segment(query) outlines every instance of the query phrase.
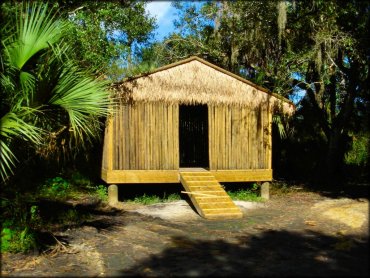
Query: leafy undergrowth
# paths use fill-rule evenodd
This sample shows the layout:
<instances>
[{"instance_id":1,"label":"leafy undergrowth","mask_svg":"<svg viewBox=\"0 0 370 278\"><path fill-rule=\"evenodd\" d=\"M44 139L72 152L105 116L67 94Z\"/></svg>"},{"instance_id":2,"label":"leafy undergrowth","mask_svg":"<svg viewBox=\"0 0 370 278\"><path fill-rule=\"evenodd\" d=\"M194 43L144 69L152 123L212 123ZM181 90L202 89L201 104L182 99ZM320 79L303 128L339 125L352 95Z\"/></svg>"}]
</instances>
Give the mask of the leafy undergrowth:
<instances>
[{"instance_id":1,"label":"leafy undergrowth","mask_svg":"<svg viewBox=\"0 0 370 278\"><path fill-rule=\"evenodd\" d=\"M75 173L68 178L59 176L46 179L33 190L26 192L13 192L7 196L2 193L1 200L1 210L0 219L2 224L1 229L1 252L25 252L33 250L39 250L45 247L45 234L52 235L52 231L59 229L63 229L79 225L92 218L91 212L92 208L96 209L100 206L105 205L107 198L107 189L105 185L95 184L86 178L77 173ZM88 205L84 207L75 205L77 200L84 200ZM48 245L51 240L47 240Z\"/></svg>"},{"instance_id":2,"label":"leafy undergrowth","mask_svg":"<svg viewBox=\"0 0 370 278\"><path fill-rule=\"evenodd\" d=\"M179 194L175 193L169 194L167 196L166 192L161 196L160 196L156 194L148 194L144 193L143 195L136 196L132 198L128 199L124 201L130 203L135 203L139 204L148 205L159 203L171 202L181 200L181 196Z\"/></svg>"},{"instance_id":3,"label":"leafy undergrowth","mask_svg":"<svg viewBox=\"0 0 370 278\"><path fill-rule=\"evenodd\" d=\"M80 225L92 219L94 212L107 206L107 185L96 184L78 173L74 173L67 177L58 176L46 179L37 185L34 190L26 192L15 192L13 196L1 195L1 252L25 252L36 249L41 250L45 244L53 243L53 240L45 242L45 234L53 235L53 231L66 229ZM156 187L151 190L136 187L136 193L131 189L122 190L126 197L123 202L146 205L176 201L188 197L178 194L182 186L176 185L168 188L162 187ZM260 196L260 185L256 183L234 184L223 184L226 191L233 200L260 202L264 201ZM284 194L302 189L300 187L287 184L283 182L275 182L270 185L270 194Z\"/></svg>"}]
</instances>

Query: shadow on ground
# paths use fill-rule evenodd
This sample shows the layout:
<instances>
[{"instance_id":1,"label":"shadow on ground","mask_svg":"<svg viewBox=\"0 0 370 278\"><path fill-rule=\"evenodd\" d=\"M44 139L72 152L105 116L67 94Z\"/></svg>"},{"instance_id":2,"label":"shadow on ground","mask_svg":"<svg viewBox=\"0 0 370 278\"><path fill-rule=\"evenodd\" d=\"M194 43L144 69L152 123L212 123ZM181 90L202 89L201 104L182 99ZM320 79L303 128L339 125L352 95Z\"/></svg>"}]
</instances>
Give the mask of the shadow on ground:
<instances>
[{"instance_id":1,"label":"shadow on ground","mask_svg":"<svg viewBox=\"0 0 370 278\"><path fill-rule=\"evenodd\" d=\"M43 225L38 229L34 230L38 239L38 243L41 251L50 246L56 244L56 240L68 243L70 238L57 235L53 235L53 232L64 231L68 229L74 229L84 227L94 227L97 231L114 229L115 227L125 225L125 217L120 217L127 212L102 205L101 201L92 199L85 202L76 204L62 201L45 199L41 199L33 204L38 206L38 213L42 220L48 227L47 231L45 231Z\"/></svg>"},{"instance_id":2,"label":"shadow on ground","mask_svg":"<svg viewBox=\"0 0 370 278\"><path fill-rule=\"evenodd\" d=\"M301 190L305 191L318 193L322 196L334 199L342 198L359 199L369 199L370 187L370 183L350 183L334 186L329 186L320 184L310 183L304 183L296 181L277 180L272 183L272 190L278 193L284 193Z\"/></svg>"},{"instance_id":3,"label":"shadow on ground","mask_svg":"<svg viewBox=\"0 0 370 278\"><path fill-rule=\"evenodd\" d=\"M284 231L270 231L263 232L255 236L241 236L236 243L230 243L224 240L193 240L187 237L173 237L170 246L162 252L141 261L129 269L121 270L118 275L127 276L135 275L142 276L246 276L250 275L257 276L357 276L369 276L369 255L368 239L357 239L353 237L339 238L335 236L330 236L307 230L303 233L299 233Z\"/></svg>"}]
</instances>

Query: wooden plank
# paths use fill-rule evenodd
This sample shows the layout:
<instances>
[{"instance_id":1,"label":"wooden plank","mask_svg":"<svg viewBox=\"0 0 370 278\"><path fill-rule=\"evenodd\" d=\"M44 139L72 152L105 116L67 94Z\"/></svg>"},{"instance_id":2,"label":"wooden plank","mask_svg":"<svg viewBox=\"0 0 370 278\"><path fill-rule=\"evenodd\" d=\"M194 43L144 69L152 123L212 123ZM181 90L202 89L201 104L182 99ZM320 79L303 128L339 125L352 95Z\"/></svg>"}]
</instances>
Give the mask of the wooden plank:
<instances>
[{"instance_id":1,"label":"wooden plank","mask_svg":"<svg viewBox=\"0 0 370 278\"><path fill-rule=\"evenodd\" d=\"M218 114L216 106L214 106L213 109L214 116L213 127L213 156L214 170L217 170L218 168L219 162L218 164L219 155L218 157L219 150L219 146L218 127L218 118L217 116Z\"/></svg>"},{"instance_id":2,"label":"wooden plank","mask_svg":"<svg viewBox=\"0 0 370 278\"><path fill-rule=\"evenodd\" d=\"M259 167L263 169L267 168L266 152L267 140L267 128L268 112L266 108L266 106L262 106L262 155L261 160L262 158L261 167Z\"/></svg>"},{"instance_id":3,"label":"wooden plank","mask_svg":"<svg viewBox=\"0 0 370 278\"><path fill-rule=\"evenodd\" d=\"M128 150L129 150L128 154L129 160L129 169L134 169L133 160L133 145L134 139L132 121L132 105L129 105L128 108L128 129L129 133L128 136L129 146Z\"/></svg>"},{"instance_id":4,"label":"wooden plank","mask_svg":"<svg viewBox=\"0 0 370 278\"><path fill-rule=\"evenodd\" d=\"M225 105L222 105L222 111L220 115L221 121L221 126L220 131L221 141L222 153L220 154L222 158L222 168L220 169L227 169L226 164L226 154L227 156L226 147L226 138L225 129L226 119L225 115L226 107Z\"/></svg>"},{"instance_id":5,"label":"wooden plank","mask_svg":"<svg viewBox=\"0 0 370 278\"><path fill-rule=\"evenodd\" d=\"M201 196L197 197L197 200L199 204L206 204L211 202L214 203L223 202L227 202L227 204L230 200L230 196L217 196L211 195L213 196Z\"/></svg>"},{"instance_id":6,"label":"wooden plank","mask_svg":"<svg viewBox=\"0 0 370 278\"><path fill-rule=\"evenodd\" d=\"M134 144L135 148L135 168L133 169L140 169L139 164L139 158L140 154L139 147L140 143L139 128L139 121L140 123L139 114L140 116L139 109L140 111L139 107L140 103L136 102L134 106L134 120L135 138Z\"/></svg>"},{"instance_id":7,"label":"wooden plank","mask_svg":"<svg viewBox=\"0 0 370 278\"><path fill-rule=\"evenodd\" d=\"M268 140L267 157L267 167L265 168L271 169L272 167L272 112L271 108L269 108L268 113Z\"/></svg>"},{"instance_id":8,"label":"wooden plank","mask_svg":"<svg viewBox=\"0 0 370 278\"><path fill-rule=\"evenodd\" d=\"M221 215L213 214L205 214L205 218L207 218L209 220L216 220L233 219L239 219L243 217L244 216L240 213L231 213L227 214L223 213Z\"/></svg>"},{"instance_id":9,"label":"wooden plank","mask_svg":"<svg viewBox=\"0 0 370 278\"><path fill-rule=\"evenodd\" d=\"M217 203L207 204L202 205L202 209L204 213L211 212L216 212L224 213L227 208L228 212L228 213L233 212L240 212L240 209L235 206L236 205L230 202L228 205L218 206L218 204ZM216 205L217 207L214 206Z\"/></svg>"},{"instance_id":10,"label":"wooden plank","mask_svg":"<svg viewBox=\"0 0 370 278\"><path fill-rule=\"evenodd\" d=\"M176 170L110 170L102 169L102 176L104 170L105 176L101 178L108 183L175 183L179 182L179 173L184 174ZM258 169L254 170L220 170L216 171L214 170L209 172L220 182L245 182L268 181L272 181L272 169Z\"/></svg>"},{"instance_id":11,"label":"wooden plank","mask_svg":"<svg viewBox=\"0 0 370 278\"><path fill-rule=\"evenodd\" d=\"M252 122L251 120L252 126L252 130L251 128L252 136L252 156L251 155L252 161L252 169L257 169L257 164L256 166L257 158L257 128L256 113L256 109L253 109L252 118Z\"/></svg>"},{"instance_id":12,"label":"wooden plank","mask_svg":"<svg viewBox=\"0 0 370 278\"><path fill-rule=\"evenodd\" d=\"M213 112L212 105L208 105L208 144L209 162L209 168L212 169L214 168L213 163L214 158L213 157L213 118Z\"/></svg>"},{"instance_id":13,"label":"wooden plank","mask_svg":"<svg viewBox=\"0 0 370 278\"><path fill-rule=\"evenodd\" d=\"M173 109L173 118L172 116L173 122L173 132L172 137L174 140L174 162L175 162L174 166L175 169L179 169L180 164L179 157L179 106L178 104L174 104Z\"/></svg>"},{"instance_id":14,"label":"wooden plank","mask_svg":"<svg viewBox=\"0 0 370 278\"><path fill-rule=\"evenodd\" d=\"M154 169L153 162L153 131L152 133L153 125L153 114L152 103L150 102L147 107L148 109L148 115L149 115L147 131L148 129L148 169L150 170Z\"/></svg>"},{"instance_id":15,"label":"wooden plank","mask_svg":"<svg viewBox=\"0 0 370 278\"><path fill-rule=\"evenodd\" d=\"M194 180L194 176L189 176L191 177L184 176L186 177L186 181L188 185L211 185L215 184L218 185L218 183L216 179L211 180L208 178L209 180L204 180L200 179L205 177L203 176L199 176L200 180Z\"/></svg>"},{"instance_id":16,"label":"wooden plank","mask_svg":"<svg viewBox=\"0 0 370 278\"><path fill-rule=\"evenodd\" d=\"M118 118L117 111L115 108L113 121L112 144L112 152L113 168L114 170L118 168L117 165L117 148L116 144L117 130L117 126Z\"/></svg>"},{"instance_id":17,"label":"wooden plank","mask_svg":"<svg viewBox=\"0 0 370 278\"><path fill-rule=\"evenodd\" d=\"M108 154L109 136L109 115L108 118L106 120L106 125L104 133L103 146L102 163L102 167L103 169L107 169L108 165L107 158L108 158Z\"/></svg>"},{"instance_id":18,"label":"wooden plank","mask_svg":"<svg viewBox=\"0 0 370 278\"><path fill-rule=\"evenodd\" d=\"M168 151L168 119L167 114L168 106L167 104L163 104L163 110L162 114L163 122L162 145L162 169L166 170L169 169L169 157L170 153Z\"/></svg>"},{"instance_id":19,"label":"wooden plank","mask_svg":"<svg viewBox=\"0 0 370 278\"><path fill-rule=\"evenodd\" d=\"M119 146L118 141L120 129L119 128L119 111L117 106L116 111L115 121L114 136L113 142L114 148L114 154L113 152L114 158L114 168L112 169L119 170Z\"/></svg>"},{"instance_id":20,"label":"wooden plank","mask_svg":"<svg viewBox=\"0 0 370 278\"><path fill-rule=\"evenodd\" d=\"M187 181L214 181L214 178L210 178L209 176L187 176Z\"/></svg>"},{"instance_id":21,"label":"wooden plank","mask_svg":"<svg viewBox=\"0 0 370 278\"><path fill-rule=\"evenodd\" d=\"M243 182L268 181L272 181L272 169L251 169L249 170L224 170L210 171L215 177L219 182Z\"/></svg>"},{"instance_id":22,"label":"wooden plank","mask_svg":"<svg viewBox=\"0 0 370 278\"><path fill-rule=\"evenodd\" d=\"M123 169L129 169L130 165L130 159L129 155L130 141L129 121L129 107L128 105L124 105L123 107L124 113L123 117L124 135L124 165Z\"/></svg>"},{"instance_id":23,"label":"wooden plank","mask_svg":"<svg viewBox=\"0 0 370 278\"><path fill-rule=\"evenodd\" d=\"M168 124L166 137L167 143L167 148L168 152L167 153L167 157L166 161L168 161L168 168L166 169L175 169L174 164L175 164L174 159L175 155L174 144L174 138L171 136L173 132L173 120L172 115L173 105L167 105L167 112L166 110L167 116L167 126Z\"/></svg>"},{"instance_id":24,"label":"wooden plank","mask_svg":"<svg viewBox=\"0 0 370 278\"><path fill-rule=\"evenodd\" d=\"M124 184L125 183L179 183L179 172L176 170L112 170L106 172L106 178L102 180L108 183Z\"/></svg>"},{"instance_id":25,"label":"wooden plank","mask_svg":"<svg viewBox=\"0 0 370 278\"><path fill-rule=\"evenodd\" d=\"M124 116L124 109L122 105L120 103L119 107L120 115L120 127L121 131L119 141L119 147L120 157L121 161L120 170L123 170L124 168L125 160L125 156L124 151L125 153L124 139L125 135L124 122L125 121Z\"/></svg>"},{"instance_id":26,"label":"wooden plank","mask_svg":"<svg viewBox=\"0 0 370 278\"><path fill-rule=\"evenodd\" d=\"M158 144L158 121L158 103L153 103L153 125L154 129L152 130L153 132L153 169L158 170L158 153L159 149Z\"/></svg>"},{"instance_id":27,"label":"wooden plank","mask_svg":"<svg viewBox=\"0 0 370 278\"><path fill-rule=\"evenodd\" d=\"M216 196L212 194L208 194L197 192L181 191L181 193L182 193L195 196L207 197L211 197L213 198Z\"/></svg>"},{"instance_id":28,"label":"wooden plank","mask_svg":"<svg viewBox=\"0 0 370 278\"><path fill-rule=\"evenodd\" d=\"M225 125L224 127L225 147L224 165L224 169L230 169L231 156L229 152L230 152L231 147L230 136L231 127L230 110L231 109L229 106L225 105L224 108L224 114L223 114L225 119L224 120Z\"/></svg>"},{"instance_id":29,"label":"wooden plank","mask_svg":"<svg viewBox=\"0 0 370 278\"><path fill-rule=\"evenodd\" d=\"M113 130L113 119L114 115L110 115L112 116L108 116L108 122L107 127L108 131L107 150L107 170L113 170Z\"/></svg>"},{"instance_id":30,"label":"wooden plank","mask_svg":"<svg viewBox=\"0 0 370 278\"><path fill-rule=\"evenodd\" d=\"M240 142L238 142L237 133L237 108L238 107L234 106L232 112L231 134L232 142L232 146L231 155L233 159L229 169L237 169L238 164L237 162L237 158L239 155L237 151L237 147Z\"/></svg>"},{"instance_id":31,"label":"wooden plank","mask_svg":"<svg viewBox=\"0 0 370 278\"><path fill-rule=\"evenodd\" d=\"M257 126L258 130L257 135L258 133L258 169L262 169L263 167L262 163L263 159L263 113L262 108L260 105L258 109L257 108L258 121Z\"/></svg>"},{"instance_id":32,"label":"wooden plank","mask_svg":"<svg viewBox=\"0 0 370 278\"><path fill-rule=\"evenodd\" d=\"M137 110L136 108L137 120L136 124L137 132L137 142L136 140L137 147L137 151L136 158L137 156L136 162L137 160L137 168L135 169L142 170L144 169L143 164L143 150L142 152L143 144L143 139L142 124L143 120L142 115L143 104L140 102L138 103L137 104Z\"/></svg>"},{"instance_id":33,"label":"wooden plank","mask_svg":"<svg viewBox=\"0 0 370 278\"><path fill-rule=\"evenodd\" d=\"M242 106L241 110L240 129L241 150L241 162L239 170L240 169L247 169L247 145L247 141L246 114L246 108Z\"/></svg>"},{"instance_id":34,"label":"wooden plank","mask_svg":"<svg viewBox=\"0 0 370 278\"><path fill-rule=\"evenodd\" d=\"M143 137L143 163L144 165L143 170L147 170L148 168L148 155L149 157L148 148L148 118L147 107L147 103L143 103L143 126L142 124L143 131L142 129Z\"/></svg>"}]
</instances>

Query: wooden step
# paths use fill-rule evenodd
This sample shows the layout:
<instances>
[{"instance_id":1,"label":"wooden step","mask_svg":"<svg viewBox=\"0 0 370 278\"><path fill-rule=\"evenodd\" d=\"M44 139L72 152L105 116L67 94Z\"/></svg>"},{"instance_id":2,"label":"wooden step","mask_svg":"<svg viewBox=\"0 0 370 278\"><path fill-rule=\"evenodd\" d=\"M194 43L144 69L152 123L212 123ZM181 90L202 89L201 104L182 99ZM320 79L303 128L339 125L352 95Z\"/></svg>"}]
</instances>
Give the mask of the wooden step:
<instances>
[{"instance_id":1,"label":"wooden step","mask_svg":"<svg viewBox=\"0 0 370 278\"><path fill-rule=\"evenodd\" d=\"M232 213L214 214L205 214L204 218L211 220L221 220L234 219L238 219L243 217L243 216L242 212L238 213Z\"/></svg>"},{"instance_id":2,"label":"wooden step","mask_svg":"<svg viewBox=\"0 0 370 278\"><path fill-rule=\"evenodd\" d=\"M213 178L209 176L188 176L186 177L187 181L215 181L215 178Z\"/></svg>"},{"instance_id":3,"label":"wooden step","mask_svg":"<svg viewBox=\"0 0 370 278\"><path fill-rule=\"evenodd\" d=\"M228 203L218 204L211 203L203 204L202 203L202 208L204 211L209 210L219 210L227 208L234 209L240 210L239 209L239 208L235 206L235 204L231 202Z\"/></svg>"},{"instance_id":4,"label":"wooden step","mask_svg":"<svg viewBox=\"0 0 370 278\"><path fill-rule=\"evenodd\" d=\"M219 183L218 184L217 180L210 180L206 181L198 180L190 180L192 181L186 180L187 184L192 185L196 185L194 184L200 185L204 185L211 184L216 185L221 187Z\"/></svg>"},{"instance_id":5,"label":"wooden step","mask_svg":"<svg viewBox=\"0 0 370 278\"><path fill-rule=\"evenodd\" d=\"M207 219L235 219L243 217L243 213L233 202L228 194L224 190L221 185L211 173L205 171L199 172L192 171L188 172L180 172L180 180L185 190L181 192L188 194L198 213L203 217Z\"/></svg>"},{"instance_id":6,"label":"wooden step","mask_svg":"<svg viewBox=\"0 0 370 278\"><path fill-rule=\"evenodd\" d=\"M180 172L180 175L184 177L200 177L198 176L205 177L211 177L215 178L214 177L211 173L207 172Z\"/></svg>"}]
</instances>

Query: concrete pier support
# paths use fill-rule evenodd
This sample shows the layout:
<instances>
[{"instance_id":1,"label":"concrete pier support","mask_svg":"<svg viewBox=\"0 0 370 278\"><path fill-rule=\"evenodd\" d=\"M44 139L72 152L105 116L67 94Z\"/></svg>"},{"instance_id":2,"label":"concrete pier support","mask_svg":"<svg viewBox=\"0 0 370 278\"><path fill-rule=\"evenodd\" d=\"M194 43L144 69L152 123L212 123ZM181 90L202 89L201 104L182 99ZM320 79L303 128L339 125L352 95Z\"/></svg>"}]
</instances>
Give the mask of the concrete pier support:
<instances>
[{"instance_id":1,"label":"concrete pier support","mask_svg":"<svg viewBox=\"0 0 370 278\"><path fill-rule=\"evenodd\" d=\"M268 182L264 182L263 184L262 182L261 189L261 197L266 200L269 200L270 197L268 196L270 195L269 192L270 183Z\"/></svg>"},{"instance_id":2,"label":"concrete pier support","mask_svg":"<svg viewBox=\"0 0 370 278\"><path fill-rule=\"evenodd\" d=\"M117 204L118 202L118 186L115 184L110 184L108 187L108 202L110 206L113 206Z\"/></svg>"}]
</instances>

